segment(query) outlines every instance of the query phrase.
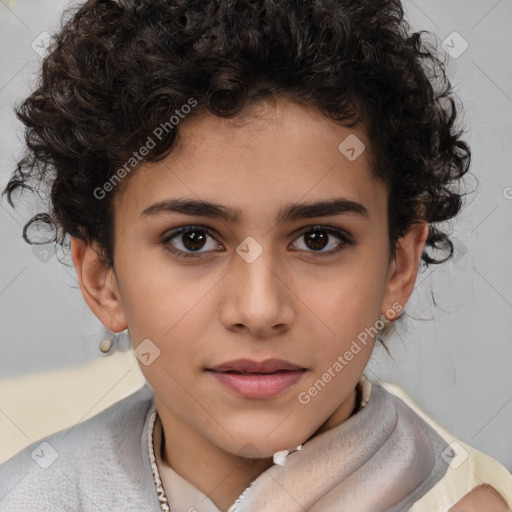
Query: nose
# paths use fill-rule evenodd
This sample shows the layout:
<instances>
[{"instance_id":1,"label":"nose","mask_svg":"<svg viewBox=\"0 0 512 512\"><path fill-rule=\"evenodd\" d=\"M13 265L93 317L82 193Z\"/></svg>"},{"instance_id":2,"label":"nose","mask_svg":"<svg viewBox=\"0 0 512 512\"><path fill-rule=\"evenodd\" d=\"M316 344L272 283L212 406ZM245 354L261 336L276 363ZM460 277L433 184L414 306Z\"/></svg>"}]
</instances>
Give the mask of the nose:
<instances>
[{"instance_id":1,"label":"nose","mask_svg":"<svg viewBox=\"0 0 512 512\"><path fill-rule=\"evenodd\" d=\"M271 249L267 248L252 262L237 255L234 263L234 267L225 280L225 298L221 312L221 321L228 330L235 331L247 330L254 335L260 337L270 337L289 329L294 319L294 304L295 296L290 286L290 280L289 273L284 264L280 264L274 256Z\"/></svg>"}]
</instances>

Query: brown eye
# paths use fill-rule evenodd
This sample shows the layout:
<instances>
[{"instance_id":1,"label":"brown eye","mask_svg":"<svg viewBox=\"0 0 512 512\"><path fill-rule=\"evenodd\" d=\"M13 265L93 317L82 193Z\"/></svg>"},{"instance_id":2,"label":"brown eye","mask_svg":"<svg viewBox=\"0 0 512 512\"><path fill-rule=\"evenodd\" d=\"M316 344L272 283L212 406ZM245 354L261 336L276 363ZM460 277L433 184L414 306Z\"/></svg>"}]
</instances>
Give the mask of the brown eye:
<instances>
[{"instance_id":1,"label":"brown eye","mask_svg":"<svg viewBox=\"0 0 512 512\"><path fill-rule=\"evenodd\" d=\"M318 253L318 255L332 255L343 249L345 246L354 245L352 238L344 232L335 228L324 226L313 226L303 231L296 240L304 242L301 244L294 243L295 248L301 250L308 252Z\"/></svg>"},{"instance_id":2,"label":"brown eye","mask_svg":"<svg viewBox=\"0 0 512 512\"><path fill-rule=\"evenodd\" d=\"M179 257L200 256L213 251L218 251L220 246L216 241L212 234L208 229L197 226L189 226L175 230L163 239L161 243L168 251L174 253Z\"/></svg>"},{"instance_id":3,"label":"brown eye","mask_svg":"<svg viewBox=\"0 0 512 512\"><path fill-rule=\"evenodd\" d=\"M316 230L314 231L310 231L303 235L306 245L310 248L314 250L320 250L324 248L328 243L329 235L328 235L320 230Z\"/></svg>"},{"instance_id":4,"label":"brown eye","mask_svg":"<svg viewBox=\"0 0 512 512\"><path fill-rule=\"evenodd\" d=\"M181 234L181 242L187 249L192 251L196 251L200 249L205 245L206 239L206 235L200 231L194 230Z\"/></svg>"}]
</instances>

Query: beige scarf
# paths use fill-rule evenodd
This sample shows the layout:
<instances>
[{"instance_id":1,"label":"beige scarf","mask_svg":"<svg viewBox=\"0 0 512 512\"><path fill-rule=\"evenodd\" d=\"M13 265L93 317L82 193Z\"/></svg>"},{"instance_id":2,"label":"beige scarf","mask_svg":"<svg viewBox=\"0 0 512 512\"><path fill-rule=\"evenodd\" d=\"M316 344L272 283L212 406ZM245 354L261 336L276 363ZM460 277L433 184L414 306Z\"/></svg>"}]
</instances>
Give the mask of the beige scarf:
<instances>
[{"instance_id":1,"label":"beige scarf","mask_svg":"<svg viewBox=\"0 0 512 512\"><path fill-rule=\"evenodd\" d=\"M292 451L284 457L283 465L275 464L258 476L229 510L229 512L404 512L443 477L449 464L440 456L447 447L447 443L398 398L377 384L373 384L363 376L359 384L362 390L362 403L358 411L341 424L306 440L298 451ZM158 416L154 431L154 451L171 512L221 512L211 499L165 464L160 459L161 425Z\"/></svg>"}]
</instances>

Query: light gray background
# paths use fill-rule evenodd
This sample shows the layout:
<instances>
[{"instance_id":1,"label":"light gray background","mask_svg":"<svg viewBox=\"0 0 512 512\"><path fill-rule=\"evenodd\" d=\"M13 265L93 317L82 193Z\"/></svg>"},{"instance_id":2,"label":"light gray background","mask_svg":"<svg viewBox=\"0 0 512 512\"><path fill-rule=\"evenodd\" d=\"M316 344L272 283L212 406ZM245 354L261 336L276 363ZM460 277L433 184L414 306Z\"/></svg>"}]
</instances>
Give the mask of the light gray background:
<instances>
[{"instance_id":1,"label":"light gray background","mask_svg":"<svg viewBox=\"0 0 512 512\"><path fill-rule=\"evenodd\" d=\"M432 267L418 276L416 291L407 307L410 318L388 342L395 360L391 362L382 349L377 348L366 370L371 379L390 380L400 385L434 418L457 437L501 461L508 469L512 471L512 276L511 267L512 245L512 82L512 0L405 0L404 7L414 30L424 29L434 32L442 42L456 30L470 45L458 59L448 58L450 75L465 109L464 119L473 153L472 171L480 181L479 189L453 227L457 251L455 260L438 268ZM22 225L40 208L28 193L22 208L13 211L4 199L0 204L0 378L77 364L99 356L96 345L105 335L104 329L87 307L78 288L74 269L63 266L51 252L37 254L21 239ZM69 2L61 0L18 0L13 4L0 0L0 187L4 188L21 150L21 131L12 111L13 104L28 95L33 74L40 64L40 57L31 45L41 44L41 32L50 32L57 27L61 11ZM430 292L435 294L438 307L433 307Z\"/></svg>"}]
</instances>

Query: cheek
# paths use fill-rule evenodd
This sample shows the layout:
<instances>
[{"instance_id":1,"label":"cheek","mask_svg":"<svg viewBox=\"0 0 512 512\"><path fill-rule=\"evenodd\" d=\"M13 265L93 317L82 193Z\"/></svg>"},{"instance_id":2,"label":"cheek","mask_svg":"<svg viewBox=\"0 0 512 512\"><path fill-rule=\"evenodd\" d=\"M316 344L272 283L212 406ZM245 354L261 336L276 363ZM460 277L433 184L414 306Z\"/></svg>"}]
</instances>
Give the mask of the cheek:
<instances>
[{"instance_id":1,"label":"cheek","mask_svg":"<svg viewBox=\"0 0 512 512\"><path fill-rule=\"evenodd\" d=\"M376 271L378 266L374 265L370 268L337 269L334 275L320 283L318 281L310 283L310 290L309 297L305 302L310 305L320 318L325 318L326 322L337 335L343 335L343 339L348 335L354 335L357 330L375 322L380 312L380 307L384 289L384 273Z\"/></svg>"},{"instance_id":2,"label":"cheek","mask_svg":"<svg viewBox=\"0 0 512 512\"><path fill-rule=\"evenodd\" d=\"M215 286L217 280L207 274L199 275L198 269L187 269L179 268L155 259L151 262L143 263L141 259L133 259L121 268L118 273L121 286L123 310L125 314L130 332L137 338L155 337L163 342L170 337L182 336L185 328L189 338L199 331L200 324L198 320L206 316L204 309L208 302L204 300Z\"/></svg>"},{"instance_id":3,"label":"cheek","mask_svg":"<svg viewBox=\"0 0 512 512\"><path fill-rule=\"evenodd\" d=\"M367 277L363 282L356 282L353 275L328 284L324 288L324 293L317 293L310 303L315 305L313 309L316 315L311 316L313 323L311 335L317 339L322 345L322 350L317 352L317 371L322 373L334 365L338 357L347 354L347 361L342 362L343 370L339 372L335 371L336 375L345 374L344 378L333 379L337 382L329 389L337 388L350 380L358 381L358 376L363 370L371 354L378 329L376 323L379 318L381 302L381 290L377 283Z\"/></svg>"}]
</instances>

